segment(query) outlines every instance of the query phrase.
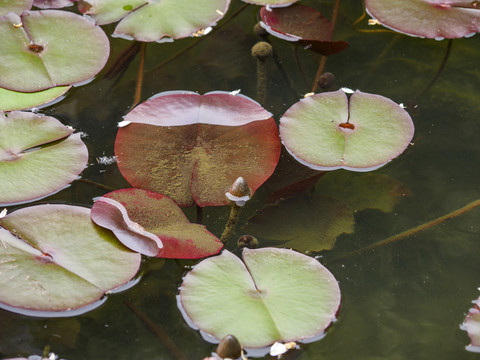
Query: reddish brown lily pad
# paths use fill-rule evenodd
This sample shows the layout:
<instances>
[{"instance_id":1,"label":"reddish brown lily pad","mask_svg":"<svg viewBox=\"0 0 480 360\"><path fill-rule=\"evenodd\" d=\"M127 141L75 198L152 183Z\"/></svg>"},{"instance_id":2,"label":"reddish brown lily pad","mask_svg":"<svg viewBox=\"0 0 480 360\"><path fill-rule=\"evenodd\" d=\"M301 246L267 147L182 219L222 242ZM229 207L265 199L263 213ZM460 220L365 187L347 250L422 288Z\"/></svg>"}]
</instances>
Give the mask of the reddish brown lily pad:
<instances>
[{"instance_id":1,"label":"reddish brown lily pad","mask_svg":"<svg viewBox=\"0 0 480 360\"><path fill-rule=\"evenodd\" d=\"M265 110L257 103L243 95L235 95L225 92L214 92L202 95L191 92L166 92L154 97L138 106L125 117L125 121L131 123L119 129L115 144L115 151L121 173L132 186L164 194L170 197L181 206L188 206L195 203L201 206L224 205L230 203L224 194L238 177L245 178L252 193L272 174L278 161L280 152L280 144L277 127L270 113Z\"/></svg>"},{"instance_id":2,"label":"reddish brown lily pad","mask_svg":"<svg viewBox=\"0 0 480 360\"><path fill-rule=\"evenodd\" d=\"M260 13L262 20L260 24L271 34L282 39L293 42L297 42L301 45L309 48L324 55L330 55L341 52L348 47L348 43L344 41L331 41L332 34L331 23L318 11L310 7L297 4L286 7L276 8L262 7Z\"/></svg>"},{"instance_id":3,"label":"reddish brown lily pad","mask_svg":"<svg viewBox=\"0 0 480 360\"><path fill-rule=\"evenodd\" d=\"M144 255L168 258L196 259L216 254L222 249L223 245L220 240L208 231L202 225L190 223L188 219L174 201L163 195L140 189L122 189L107 194L97 200L93 206L91 212L92 220L98 225L110 229L125 246Z\"/></svg>"}]
</instances>

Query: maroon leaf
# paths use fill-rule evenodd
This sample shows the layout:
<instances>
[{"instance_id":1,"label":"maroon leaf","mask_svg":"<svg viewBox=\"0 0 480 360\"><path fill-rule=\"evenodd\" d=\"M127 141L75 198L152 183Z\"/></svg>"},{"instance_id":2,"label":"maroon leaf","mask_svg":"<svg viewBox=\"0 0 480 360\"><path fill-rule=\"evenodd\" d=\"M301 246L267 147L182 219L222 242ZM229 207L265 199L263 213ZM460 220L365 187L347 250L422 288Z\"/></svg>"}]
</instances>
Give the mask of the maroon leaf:
<instances>
[{"instance_id":1,"label":"maroon leaf","mask_svg":"<svg viewBox=\"0 0 480 360\"><path fill-rule=\"evenodd\" d=\"M148 256L153 256L167 258L175 258L196 259L216 254L222 249L223 245L215 236L206 230L204 226L190 223L188 219L174 201L163 195L140 189L122 189L107 194L96 201L92 208L91 213L92 220L98 225L110 229L124 245L133 250Z\"/></svg>"},{"instance_id":2,"label":"maroon leaf","mask_svg":"<svg viewBox=\"0 0 480 360\"><path fill-rule=\"evenodd\" d=\"M344 50L348 47L348 43L344 41L331 41L332 31L330 22L318 11L310 7L302 5L295 4L291 6L282 8L276 8L262 7L260 13L262 20L261 25L270 33L275 36L288 41L297 42L301 45L309 48L323 55L330 55L338 53Z\"/></svg>"},{"instance_id":3,"label":"maroon leaf","mask_svg":"<svg viewBox=\"0 0 480 360\"><path fill-rule=\"evenodd\" d=\"M115 151L121 173L132 186L164 194L170 197L181 206L188 206L196 203L200 206L225 205L230 203L224 194L238 177L245 177L252 194L271 175L278 161L280 152L280 144L277 127L270 113L265 110L257 103L243 95L235 95L225 92L215 92L201 95L191 92L166 92L154 97L137 107L124 118L130 124L119 129L115 144Z\"/></svg>"}]
</instances>

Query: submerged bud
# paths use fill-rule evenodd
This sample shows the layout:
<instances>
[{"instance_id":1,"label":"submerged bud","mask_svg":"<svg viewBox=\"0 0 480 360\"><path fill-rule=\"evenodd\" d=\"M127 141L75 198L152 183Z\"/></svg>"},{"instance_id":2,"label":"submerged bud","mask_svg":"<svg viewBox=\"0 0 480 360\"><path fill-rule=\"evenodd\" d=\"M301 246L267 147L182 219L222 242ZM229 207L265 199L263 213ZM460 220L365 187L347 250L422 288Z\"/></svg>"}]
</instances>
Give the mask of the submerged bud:
<instances>
[{"instance_id":1,"label":"submerged bud","mask_svg":"<svg viewBox=\"0 0 480 360\"><path fill-rule=\"evenodd\" d=\"M319 87L323 90L332 90L335 86L335 77L331 72L328 72L324 73L319 77L318 82Z\"/></svg>"},{"instance_id":2,"label":"submerged bud","mask_svg":"<svg viewBox=\"0 0 480 360\"><path fill-rule=\"evenodd\" d=\"M239 206L243 206L250 198L251 192L249 187L246 181L243 177L238 177L234 182L230 188L225 194L228 199L234 202Z\"/></svg>"},{"instance_id":3,"label":"submerged bud","mask_svg":"<svg viewBox=\"0 0 480 360\"><path fill-rule=\"evenodd\" d=\"M241 346L239 342L235 336L231 335L226 335L221 341L217 347L215 351L217 355L223 359L227 358L232 359L238 359L241 355Z\"/></svg>"},{"instance_id":4,"label":"submerged bud","mask_svg":"<svg viewBox=\"0 0 480 360\"><path fill-rule=\"evenodd\" d=\"M254 27L254 33L258 36L264 37L268 36L268 32L261 26L259 22L257 22Z\"/></svg>"},{"instance_id":5,"label":"submerged bud","mask_svg":"<svg viewBox=\"0 0 480 360\"><path fill-rule=\"evenodd\" d=\"M237 242L237 247L240 249L245 248L254 249L258 247L258 239L251 235L244 235L240 237Z\"/></svg>"},{"instance_id":6,"label":"submerged bud","mask_svg":"<svg viewBox=\"0 0 480 360\"><path fill-rule=\"evenodd\" d=\"M264 41L261 41L257 43L252 47L252 56L257 58L259 60L263 61L267 58L272 55L273 50L272 46L268 43Z\"/></svg>"}]
</instances>

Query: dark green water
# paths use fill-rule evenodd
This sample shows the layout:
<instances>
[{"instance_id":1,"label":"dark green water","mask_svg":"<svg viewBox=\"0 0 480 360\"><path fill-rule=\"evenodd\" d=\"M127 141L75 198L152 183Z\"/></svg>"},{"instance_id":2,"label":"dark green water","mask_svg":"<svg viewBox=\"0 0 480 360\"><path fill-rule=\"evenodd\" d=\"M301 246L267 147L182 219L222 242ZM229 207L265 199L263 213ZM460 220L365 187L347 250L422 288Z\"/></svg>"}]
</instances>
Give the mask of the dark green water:
<instances>
[{"instance_id":1,"label":"dark green water","mask_svg":"<svg viewBox=\"0 0 480 360\"><path fill-rule=\"evenodd\" d=\"M334 38L348 41L350 45L346 51L328 58L325 70L335 74L338 86L379 94L403 104L415 99L417 106L411 114L416 128L413 146L398 158L375 172L399 181L409 190L410 195L403 197L391 212L364 210L355 214L355 232L339 237L333 249L316 254L340 282L342 302L337 322L328 330L324 339L301 347L298 359L475 359L479 356L464 350L470 339L459 328L473 300L479 297L480 243L479 208L398 242L338 261L342 255L376 242L455 210L480 197L480 66L480 39L478 35L471 38L454 40L445 69L430 89L421 93L439 68L447 48L447 42L415 38L388 32L362 32L361 29L373 30L363 21L353 29L351 25L362 13L361 1L342 1ZM164 331L172 342L190 359L201 359L215 349L186 324L177 308L175 295L185 273L196 261L144 260L143 275L138 284L127 291L111 295L100 308L78 317L61 319L30 318L0 310L0 356L7 357L41 354L45 344L64 359L178 359L124 303L130 303ZM161 91L187 90L200 92L241 89L244 95L256 98L256 64L249 51L258 39L252 31L259 7L247 6L240 14L194 47L159 69L158 64L198 40L187 39L165 44L148 44L146 70L142 101ZM83 178L117 188L128 187L114 165L99 165L95 158L112 155L117 124L127 112L133 100L138 58L118 82L104 79L101 74L90 84L74 89L64 101L42 111L85 133L90 155L89 166L82 174ZM295 59L293 46L281 40L269 37L292 84L287 83L272 59L267 60L268 94L264 107L273 113L276 120L311 87L320 56L299 47L297 51L307 84ZM105 191L77 181L70 187L37 203L57 202L91 206L93 197L102 195ZM219 236L228 214L228 208L213 208L204 210L205 225ZM242 223L264 205L270 189L267 185L244 210L236 235L242 235ZM315 7L330 17L333 1L312 1L301 2ZM112 51L109 64L130 42L112 38ZM239 1L233 1L229 14L244 5ZM259 237L262 246L281 244ZM187 214L193 219L194 210L186 209ZM305 215L292 212L292 218ZM114 27L106 27L107 35Z\"/></svg>"}]
</instances>

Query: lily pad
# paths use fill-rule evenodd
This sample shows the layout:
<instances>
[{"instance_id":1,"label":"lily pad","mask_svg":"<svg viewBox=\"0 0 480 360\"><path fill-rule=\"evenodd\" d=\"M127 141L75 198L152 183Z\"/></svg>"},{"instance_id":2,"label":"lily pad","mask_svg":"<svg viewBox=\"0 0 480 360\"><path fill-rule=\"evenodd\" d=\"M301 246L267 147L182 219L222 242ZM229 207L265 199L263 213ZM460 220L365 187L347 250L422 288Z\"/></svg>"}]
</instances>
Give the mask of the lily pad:
<instances>
[{"instance_id":1,"label":"lily pad","mask_svg":"<svg viewBox=\"0 0 480 360\"><path fill-rule=\"evenodd\" d=\"M339 200L317 195L312 196L303 196L282 200L273 205L268 205L249 219L243 230L260 238L277 241L282 241L282 245L303 252L328 250L332 249L338 236L344 233L352 233L354 229L354 218L352 210Z\"/></svg>"},{"instance_id":2,"label":"lily pad","mask_svg":"<svg viewBox=\"0 0 480 360\"><path fill-rule=\"evenodd\" d=\"M229 333L236 336L242 346L256 348L270 345L277 341L282 342L304 340L320 335L334 319L340 304L340 290L337 282L331 273L315 259L291 250L272 248L253 249L243 249L243 262L233 254L225 250L221 255L204 260L186 275L180 289L179 302L186 317L203 331L220 340Z\"/></svg>"},{"instance_id":3,"label":"lily pad","mask_svg":"<svg viewBox=\"0 0 480 360\"><path fill-rule=\"evenodd\" d=\"M469 351L476 352L480 352L480 298L474 301L474 305L469 311L461 328L468 332L468 334L472 342L465 348Z\"/></svg>"},{"instance_id":4,"label":"lily pad","mask_svg":"<svg viewBox=\"0 0 480 360\"><path fill-rule=\"evenodd\" d=\"M26 112L14 112L6 113L0 112L0 204L13 204L37 199L58 191L74 180L85 167L88 159L88 150L80 138L80 134L72 134L74 130L63 125L54 118Z\"/></svg>"},{"instance_id":5,"label":"lily pad","mask_svg":"<svg viewBox=\"0 0 480 360\"><path fill-rule=\"evenodd\" d=\"M315 193L341 200L345 204L352 210L356 212L366 209L377 209L384 212L391 212L401 198L410 195L410 189L400 182L391 178L384 174L370 173L364 174L349 172L329 172L318 181L315 189Z\"/></svg>"},{"instance_id":6,"label":"lily pad","mask_svg":"<svg viewBox=\"0 0 480 360\"><path fill-rule=\"evenodd\" d=\"M102 29L87 19L74 13L58 10L44 10L40 11L26 11L21 16L11 13L0 18L0 34L2 38L0 45L0 87L15 91L26 92L35 92L61 85L69 85L86 81L94 76L104 67L109 55L109 44L108 39Z\"/></svg>"},{"instance_id":7,"label":"lily pad","mask_svg":"<svg viewBox=\"0 0 480 360\"><path fill-rule=\"evenodd\" d=\"M74 1L77 1L75 0L34 0L34 6L38 8L45 9L55 9L67 7L72 6Z\"/></svg>"},{"instance_id":8,"label":"lily pad","mask_svg":"<svg viewBox=\"0 0 480 360\"><path fill-rule=\"evenodd\" d=\"M228 9L230 0L168 0L158 1L136 0L131 1L105 0L80 1L80 11L90 15L101 25L121 20L114 31L114 35L147 42L158 41L164 38L178 39L201 34L201 30L213 25L224 16Z\"/></svg>"},{"instance_id":9,"label":"lily pad","mask_svg":"<svg viewBox=\"0 0 480 360\"><path fill-rule=\"evenodd\" d=\"M315 9L304 5L295 4L291 6L278 8L262 7L260 14L262 20L259 24L271 34L282 39L293 42L297 42L302 46L309 48L324 55L330 55L341 52L348 47L348 43L344 41L331 41L332 33L330 21Z\"/></svg>"},{"instance_id":10,"label":"lily pad","mask_svg":"<svg viewBox=\"0 0 480 360\"><path fill-rule=\"evenodd\" d=\"M366 11L383 25L396 31L409 35L422 37L439 39L446 38L459 38L472 35L480 31L480 4L476 1L454 0L443 1L435 0L404 0L400 3L392 0L365 0Z\"/></svg>"},{"instance_id":11,"label":"lily pad","mask_svg":"<svg viewBox=\"0 0 480 360\"><path fill-rule=\"evenodd\" d=\"M202 225L190 223L188 219L174 201L163 195L140 189L122 189L107 194L97 200L92 208L91 215L92 219L96 224L111 230L124 245L133 250L149 256L154 256L168 258L196 259L216 254L222 249L223 245L221 241L208 231Z\"/></svg>"},{"instance_id":12,"label":"lily pad","mask_svg":"<svg viewBox=\"0 0 480 360\"><path fill-rule=\"evenodd\" d=\"M0 219L0 270L2 274L0 278L0 306L23 313L34 311L53 312L65 312L57 316L66 316L70 312L96 302L106 292L130 281L139 269L141 259L140 254L128 250L109 232L95 225L90 218L90 210L82 207L63 205L40 205L20 209ZM49 313L45 316L56 316L55 313Z\"/></svg>"},{"instance_id":13,"label":"lily pad","mask_svg":"<svg viewBox=\"0 0 480 360\"><path fill-rule=\"evenodd\" d=\"M125 118L126 126L119 128L115 144L115 151L121 173L132 186L167 195L181 206L188 206L195 203L200 206L225 205L229 203L225 193L239 176L245 178L252 193L272 174L278 161L280 153L280 144L277 127L270 113L265 110L257 103L242 95L235 95L225 92L214 92L202 95L191 92L166 92L153 97L130 112Z\"/></svg>"},{"instance_id":14,"label":"lily pad","mask_svg":"<svg viewBox=\"0 0 480 360\"><path fill-rule=\"evenodd\" d=\"M31 93L18 92L0 88L0 111L23 110L48 104L63 96L72 86L60 86L37 92Z\"/></svg>"},{"instance_id":15,"label":"lily pad","mask_svg":"<svg viewBox=\"0 0 480 360\"><path fill-rule=\"evenodd\" d=\"M272 7L285 7L290 5L298 1L299 0L241 0L245 2L256 5L263 5Z\"/></svg>"},{"instance_id":16,"label":"lily pad","mask_svg":"<svg viewBox=\"0 0 480 360\"><path fill-rule=\"evenodd\" d=\"M21 14L25 11L30 9L31 8L33 4L33 0L14 0L16 1L8 0L0 0L0 16L2 16L8 14L9 12L13 12L17 14Z\"/></svg>"},{"instance_id":17,"label":"lily pad","mask_svg":"<svg viewBox=\"0 0 480 360\"><path fill-rule=\"evenodd\" d=\"M304 98L289 108L280 121L280 133L283 143L290 154L301 163L317 170L333 170L341 168L354 171L368 171L377 169L402 153L409 144L413 136L414 128L413 122L407 112L391 100L379 95L364 93L357 90L349 99L342 90L332 92L323 93Z\"/></svg>"}]
</instances>

